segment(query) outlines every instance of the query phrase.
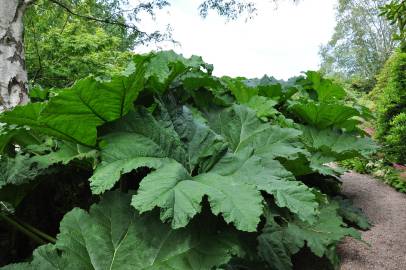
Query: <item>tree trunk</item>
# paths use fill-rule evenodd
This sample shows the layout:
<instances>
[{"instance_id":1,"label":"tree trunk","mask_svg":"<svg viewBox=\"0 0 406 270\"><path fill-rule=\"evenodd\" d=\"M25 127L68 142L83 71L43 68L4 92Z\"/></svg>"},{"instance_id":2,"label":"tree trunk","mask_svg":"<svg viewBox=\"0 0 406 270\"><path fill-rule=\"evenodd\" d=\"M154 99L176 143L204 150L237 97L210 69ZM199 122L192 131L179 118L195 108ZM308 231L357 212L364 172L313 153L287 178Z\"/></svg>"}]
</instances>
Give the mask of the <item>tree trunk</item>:
<instances>
[{"instance_id":1,"label":"tree trunk","mask_svg":"<svg viewBox=\"0 0 406 270\"><path fill-rule=\"evenodd\" d=\"M33 0L0 0L0 112L10 109L18 105L28 103L28 85L27 72L25 68L25 61L23 37L24 28L23 21L24 12L27 6Z\"/></svg>"}]
</instances>

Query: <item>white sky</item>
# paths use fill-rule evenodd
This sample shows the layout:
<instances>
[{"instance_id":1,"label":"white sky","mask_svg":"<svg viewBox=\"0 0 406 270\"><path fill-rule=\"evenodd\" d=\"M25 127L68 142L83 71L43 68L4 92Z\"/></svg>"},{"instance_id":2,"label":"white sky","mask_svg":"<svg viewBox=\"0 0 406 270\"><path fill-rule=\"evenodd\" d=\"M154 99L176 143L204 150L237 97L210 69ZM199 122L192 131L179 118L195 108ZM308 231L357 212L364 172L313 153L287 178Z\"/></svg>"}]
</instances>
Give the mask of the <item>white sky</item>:
<instances>
[{"instance_id":1,"label":"white sky","mask_svg":"<svg viewBox=\"0 0 406 270\"><path fill-rule=\"evenodd\" d=\"M258 6L258 15L252 19L247 21L243 18L236 21L228 22L213 12L204 20L199 16L197 8L201 0L173 0L170 7L163 11L158 13L155 21L144 19L141 24L142 28L150 31L163 28L164 25L170 24L173 29L173 38L180 42L180 47L172 44L160 45L164 49L172 49L187 56L194 54L202 56L205 61L214 65L214 74L219 76L223 75L251 77L261 77L265 74L274 76L279 79L285 79L297 75L306 70L317 70L320 62L318 53L320 45L327 43L333 33L335 22L335 15L334 8L337 0L303 0L296 4L291 1L279 1L278 8L270 1L262 0L262 4ZM155 44L137 48L135 52L146 52L156 49Z\"/></svg>"}]
</instances>

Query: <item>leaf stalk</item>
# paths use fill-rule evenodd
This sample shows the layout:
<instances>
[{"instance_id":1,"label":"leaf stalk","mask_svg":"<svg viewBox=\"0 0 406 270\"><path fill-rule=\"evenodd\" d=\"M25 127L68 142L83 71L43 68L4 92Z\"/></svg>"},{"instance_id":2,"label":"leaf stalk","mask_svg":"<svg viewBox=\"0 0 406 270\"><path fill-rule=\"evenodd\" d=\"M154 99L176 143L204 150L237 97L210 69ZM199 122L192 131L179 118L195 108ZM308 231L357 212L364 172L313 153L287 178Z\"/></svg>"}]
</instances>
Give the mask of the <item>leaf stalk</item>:
<instances>
[{"instance_id":1,"label":"leaf stalk","mask_svg":"<svg viewBox=\"0 0 406 270\"><path fill-rule=\"evenodd\" d=\"M49 242L55 244L56 240L56 239L26 223L19 220L18 221L14 218L8 215L1 213L0 214L0 219L2 219L9 224L14 227L27 236L36 242L41 245L46 244Z\"/></svg>"}]
</instances>

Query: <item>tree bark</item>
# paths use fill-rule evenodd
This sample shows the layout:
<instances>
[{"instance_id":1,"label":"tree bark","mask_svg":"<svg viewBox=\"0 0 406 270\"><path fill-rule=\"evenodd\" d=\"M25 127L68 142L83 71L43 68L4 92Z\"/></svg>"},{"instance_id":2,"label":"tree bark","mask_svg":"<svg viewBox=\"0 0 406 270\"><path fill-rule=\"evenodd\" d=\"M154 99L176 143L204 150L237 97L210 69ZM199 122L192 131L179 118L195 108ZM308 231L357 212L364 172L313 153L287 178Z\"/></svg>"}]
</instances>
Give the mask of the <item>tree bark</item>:
<instances>
[{"instance_id":1,"label":"tree bark","mask_svg":"<svg viewBox=\"0 0 406 270\"><path fill-rule=\"evenodd\" d=\"M10 109L18 105L27 103L29 101L28 94L28 83L27 72L25 66L25 61L23 35L24 33L23 17L26 7L34 0L0 0L0 112Z\"/></svg>"}]
</instances>

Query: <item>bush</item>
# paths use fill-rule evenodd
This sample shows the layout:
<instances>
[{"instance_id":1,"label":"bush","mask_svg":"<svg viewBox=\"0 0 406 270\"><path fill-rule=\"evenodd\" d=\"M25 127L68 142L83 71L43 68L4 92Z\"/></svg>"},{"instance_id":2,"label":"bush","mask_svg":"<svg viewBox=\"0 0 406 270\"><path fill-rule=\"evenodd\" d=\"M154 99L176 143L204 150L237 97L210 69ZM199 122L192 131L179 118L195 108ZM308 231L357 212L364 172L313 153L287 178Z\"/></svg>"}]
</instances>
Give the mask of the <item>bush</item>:
<instances>
[{"instance_id":1,"label":"bush","mask_svg":"<svg viewBox=\"0 0 406 270\"><path fill-rule=\"evenodd\" d=\"M384 151L387 155L388 159L394 162L402 163L406 163L406 130L405 126L406 120L406 53L397 52L388 60L378 77L378 81L376 86L370 95L376 102L377 124L376 137L384 146Z\"/></svg>"},{"instance_id":2,"label":"bush","mask_svg":"<svg viewBox=\"0 0 406 270\"><path fill-rule=\"evenodd\" d=\"M313 72L286 82L280 82L267 78L247 80L243 78L212 77L212 66L196 56L187 59L170 51L134 56L133 62L124 73L105 80L91 76L78 81L70 88L60 89L45 102L34 102L4 113L0 117L0 146L0 219L23 231L39 244L52 243L38 247L33 254L31 262L13 265L4 269L73 269L175 269L179 270L216 269L294 269L292 258L308 248L316 257L328 259L331 267L338 267L337 243L347 235L360 239L360 233L347 225L367 229L369 225L347 201L338 199L340 183L337 179L341 171L325 164L355 157L367 157L377 149L373 142L357 127L367 115L365 108L348 106L345 102L346 93L341 87ZM50 224L51 218L43 215L49 213L60 226L46 226L36 229L29 213L35 213L35 217ZM16 241L6 238L8 244L1 250L10 250ZM26 246L28 241L18 241L18 246ZM20 261L27 256L20 256L13 261ZM56 197L55 201L45 201L50 197ZM51 186L58 188L39 190Z\"/></svg>"}]
</instances>

